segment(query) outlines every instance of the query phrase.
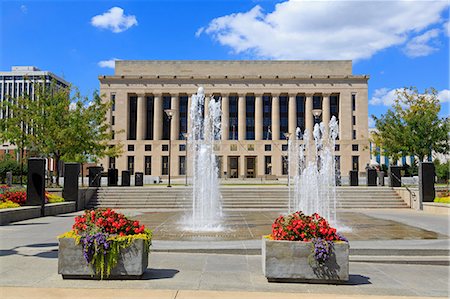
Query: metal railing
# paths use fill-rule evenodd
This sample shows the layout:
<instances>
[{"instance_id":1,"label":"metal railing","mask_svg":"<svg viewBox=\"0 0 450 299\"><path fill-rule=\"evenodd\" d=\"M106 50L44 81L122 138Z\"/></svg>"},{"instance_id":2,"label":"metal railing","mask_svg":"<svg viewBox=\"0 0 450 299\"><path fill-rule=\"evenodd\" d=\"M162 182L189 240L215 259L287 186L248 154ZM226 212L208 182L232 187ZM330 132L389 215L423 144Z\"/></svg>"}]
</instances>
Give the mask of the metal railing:
<instances>
[{"instance_id":1,"label":"metal railing","mask_svg":"<svg viewBox=\"0 0 450 299\"><path fill-rule=\"evenodd\" d=\"M412 203L417 201L417 197L415 193L406 185L402 183L401 178L400 178L393 173L390 173L392 176L400 182L401 187L405 187L405 189L409 192L410 196L410 201L412 207Z\"/></svg>"}]
</instances>

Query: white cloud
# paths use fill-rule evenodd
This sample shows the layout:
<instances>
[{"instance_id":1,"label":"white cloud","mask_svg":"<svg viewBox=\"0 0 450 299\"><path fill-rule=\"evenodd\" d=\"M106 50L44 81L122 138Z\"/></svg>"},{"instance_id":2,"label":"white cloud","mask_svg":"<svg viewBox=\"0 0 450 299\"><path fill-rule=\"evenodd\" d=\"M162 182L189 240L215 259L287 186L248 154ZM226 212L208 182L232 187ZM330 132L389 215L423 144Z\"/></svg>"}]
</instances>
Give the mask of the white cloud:
<instances>
[{"instance_id":1,"label":"white cloud","mask_svg":"<svg viewBox=\"0 0 450 299\"><path fill-rule=\"evenodd\" d=\"M205 28L203 27L201 27L196 31L195 36L198 37L204 32Z\"/></svg>"},{"instance_id":2,"label":"white cloud","mask_svg":"<svg viewBox=\"0 0 450 299\"><path fill-rule=\"evenodd\" d=\"M450 102L450 90L446 89L443 90L438 93L438 98L441 103L446 103Z\"/></svg>"},{"instance_id":3,"label":"white cloud","mask_svg":"<svg viewBox=\"0 0 450 299\"><path fill-rule=\"evenodd\" d=\"M450 21L448 21L444 23L443 28L444 32L446 33L447 37L450 37Z\"/></svg>"},{"instance_id":4,"label":"white cloud","mask_svg":"<svg viewBox=\"0 0 450 299\"><path fill-rule=\"evenodd\" d=\"M282 59L365 59L384 49L394 46L399 46L418 35L431 26L442 22L441 14L449 6L448 1L357 1L321 1L291 0L277 4L273 12L265 13L261 7L257 5L247 12L234 13L213 19L204 29L197 31L198 35L204 33L210 35L221 44L230 47L237 53L249 53L261 58Z\"/></svg>"},{"instance_id":5,"label":"white cloud","mask_svg":"<svg viewBox=\"0 0 450 299\"><path fill-rule=\"evenodd\" d=\"M124 10L119 7L113 7L103 14L92 17L91 22L92 25L99 28L108 29L115 33L119 33L124 31L128 29L133 26L138 24L136 17L133 15L124 15Z\"/></svg>"},{"instance_id":6,"label":"white cloud","mask_svg":"<svg viewBox=\"0 0 450 299\"><path fill-rule=\"evenodd\" d=\"M75 102L71 102L69 105L69 110L73 111L74 110L76 109L77 105L77 103Z\"/></svg>"},{"instance_id":7,"label":"white cloud","mask_svg":"<svg viewBox=\"0 0 450 299\"><path fill-rule=\"evenodd\" d=\"M372 97L369 101L369 104L373 105L377 105L392 106L396 97L396 92L401 90L403 89L394 89L390 90L386 88L381 88L375 90Z\"/></svg>"},{"instance_id":8,"label":"white cloud","mask_svg":"<svg viewBox=\"0 0 450 299\"><path fill-rule=\"evenodd\" d=\"M98 64L99 67L106 68L110 68L114 69L115 67L115 61L119 60L121 59L113 58L112 59L99 61Z\"/></svg>"},{"instance_id":9,"label":"white cloud","mask_svg":"<svg viewBox=\"0 0 450 299\"><path fill-rule=\"evenodd\" d=\"M21 10L23 14L27 14L28 10L27 6L23 4L20 6L20 10Z\"/></svg>"},{"instance_id":10,"label":"white cloud","mask_svg":"<svg viewBox=\"0 0 450 299\"><path fill-rule=\"evenodd\" d=\"M406 55L413 58L423 56L427 56L438 50L437 46L432 46L428 43L432 43L436 44L436 41L441 31L438 29L431 29L422 34L411 39L406 45L403 50Z\"/></svg>"},{"instance_id":11,"label":"white cloud","mask_svg":"<svg viewBox=\"0 0 450 299\"><path fill-rule=\"evenodd\" d=\"M381 88L375 90L372 97L369 101L370 106L371 105L377 105L392 106L394 102L394 101L397 97L396 92L399 91L403 91L403 88L391 89L385 88ZM450 102L450 90L446 89L439 91L437 96L439 100L441 103Z\"/></svg>"}]
</instances>

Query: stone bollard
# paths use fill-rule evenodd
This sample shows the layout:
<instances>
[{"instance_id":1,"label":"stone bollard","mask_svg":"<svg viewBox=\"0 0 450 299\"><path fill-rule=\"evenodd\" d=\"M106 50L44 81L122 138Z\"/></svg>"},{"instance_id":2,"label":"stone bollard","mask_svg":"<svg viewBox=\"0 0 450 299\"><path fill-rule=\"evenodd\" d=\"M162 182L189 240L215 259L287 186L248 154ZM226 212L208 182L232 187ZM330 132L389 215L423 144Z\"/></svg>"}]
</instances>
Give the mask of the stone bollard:
<instances>
[{"instance_id":1,"label":"stone bollard","mask_svg":"<svg viewBox=\"0 0 450 299\"><path fill-rule=\"evenodd\" d=\"M349 172L349 185L352 186L358 186L359 184L358 179L359 181L358 175L358 171L356 170L352 170L350 171Z\"/></svg>"},{"instance_id":2,"label":"stone bollard","mask_svg":"<svg viewBox=\"0 0 450 299\"><path fill-rule=\"evenodd\" d=\"M376 186L377 184L377 173L375 169L368 169L370 168L366 169L366 185L369 186Z\"/></svg>"},{"instance_id":3,"label":"stone bollard","mask_svg":"<svg viewBox=\"0 0 450 299\"><path fill-rule=\"evenodd\" d=\"M13 186L12 185L12 181L13 175L12 177L12 172L8 171L7 173L6 171L6 185L9 187Z\"/></svg>"},{"instance_id":4,"label":"stone bollard","mask_svg":"<svg viewBox=\"0 0 450 299\"><path fill-rule=\"evenodd\" d=\"M390 187L401 187L401 172L400 172L402 168L401 166L390 166L389 169Z\"/></svg>"},{"instance_id":5,"label":"stone bollard","mask_svg":"<svg viewBox=\"0 0 450 299\"><path fill-rule=\"evenodd\" d=\"M45 216L45 159L41 158L29 158L28 161L27 191L27 205L41 205L41 216Z\"/></svg>"},{"instance_id":6,"label":"stone bollard","mask_svg":"<svg viewBox=\"0 0 450 299\"><path fill-rule=\"evenodd\" d=\"M135 175L135 186L143 186L144 182L144 174L141 172L136 172Z\"/></svg>"},{"instance_id":7,"label":"stone bollard","mask_svg":"<svg viewBox=\"0 0 450 299\"><path fill-rule=\"evenodd\" d=\"M117 186L118 184L118 170L114 168L115 169L108 169L108 186Z\"/></svg>"},{"instance_id":8,"label":"stone bollard","mask_svg":"<svg viewBox=\"0 0 450 299\"><path fill-rule=\"evenodd\" d=\"M89 177L89 187L100 187L101 185L101 173L103 169L101 166L91 166L93 167L88 167Z\"/></svg>"}]
</instances>

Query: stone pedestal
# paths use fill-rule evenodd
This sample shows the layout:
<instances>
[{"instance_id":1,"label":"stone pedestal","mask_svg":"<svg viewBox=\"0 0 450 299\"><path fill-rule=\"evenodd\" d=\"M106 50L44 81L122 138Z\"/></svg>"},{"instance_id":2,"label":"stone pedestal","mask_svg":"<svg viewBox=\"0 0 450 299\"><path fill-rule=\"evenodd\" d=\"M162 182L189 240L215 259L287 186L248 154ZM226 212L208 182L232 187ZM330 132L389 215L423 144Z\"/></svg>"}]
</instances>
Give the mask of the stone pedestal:
<instances>
[{"instance_id":1,"label":"stone pedestal","mask_svg":"<svg viewBox=\"0 0 450 299\"><path fill-rule=\"evenodd\" d=\"M390 166L389 169L390 187L401 187L401 172L400 172L402 167L400 166Z\"/></svg>"},{"instance_id":2,"label":"stone pedestal","mask_svg":"<svg viewBox=\"0 0 450 299\"><path fill-rule=\"evenodd\" d=\"M349 171L349 185L352 186L357 186L359 185L358 178L358 171L354 170L350 170L352 171Z\"/></svg>"},{"instance_id":3,"label":"stone pedestal","mask_svg":"<svg viewBox=\"0 0 450 299\"><path fill-rule=\"evenodd\" d=\"M135 186L143 186L144 180L144 174L141 172L136 172L135 175Z\"/></svg>"},{"instance_id":4,"label":"stone pedestal","mask_svg":"<svg viewBox=\"0 0 450 299\"><path fill-rule=\"evenodd\" d=\"M380 171L379 173L378 171L378 184L379 186L383 186L385 185L384 181L385 173L384 171Z\"/></svg>"},{"instance_id":5,"label":"stone pedestal","mask_svg":"<svg viewBox=\"0 0 450 299\"><path fill-rule=\"evenodd\" d=\"M27 191L27 205L37 205L41 206L41 216L44 216L45 198L45 159L41 158L28 158L28 168Z\"/></svg>"},{"instance_id":6,"label":"stone pedestal","mask_svg":"<svg viewBox=\"0 0 450 299\"><path fill-rule=\"evenodd\" d=\"M111 169L113 168L109 169L108 170L108 186L117 186L118 184L118 170L116 169Z\"/></svg>"},{"instance_id":7,"label":"stone pedestal","mask_svg":"<svg viewBox=\"0 0 450 299\"><path fill-rule=\"evenodd\" d=\"M13 175L12 177L12 172L8 171L6 174L6 185L10 187L12 186L12 181Z\"/></svg>"},{"instance_id":8,"label":"stone pedestal","mask_svg":"<svg viewBox=\"0 0 450 299\"><path fill-rule=\"evenodd\" d=\"M375 169L367 169L366 172L366 185L369 186L376 186L377 184L377 173Z\"/></svg>"},{"instance_id":9,"label":"stone pedestal","mask_svg":"<svg viewBox=\"0 0 450 299\"><path fill-rule=\"evenodd\" d=\"M76 208L78 211L78 198L79 186L78 182L80 170L80 163L64 163L64 179L63 198L67 201L74 201L76 204Z\"/></svg>"},{"instance_id":10,"label":"stone pedestal","mask_svg":"<svg viewBox=\"0 0 450 299\"><path fill-rule=\"evenodd\" d=\"M124 170L123 172L122 170L121 185L122 186L130 186L130 171L126 170Z\"/></svg>"},{"instance_id":11,"label":"stone pedestal","mask_svg":"<svg viewBox=\"0 0 450 299\"><path fill-rule=\"evenodd\" d=\"M420 162L419 167L419 195L421 202L433 202L435 197L435 168L433 162Z\"/></svg>"},{"instance_id":12,"label":"stone pedestal","mask_svg":"<svg viewBox=\"0 0 450 299\"><path fill-rule=\"evenodd\" d=\"M103 169L102 167L98 166L91 166L93 167L88 167L89 177L89 187L100 187L101 185L101 173Z\"/></svg>"}]
</instances>

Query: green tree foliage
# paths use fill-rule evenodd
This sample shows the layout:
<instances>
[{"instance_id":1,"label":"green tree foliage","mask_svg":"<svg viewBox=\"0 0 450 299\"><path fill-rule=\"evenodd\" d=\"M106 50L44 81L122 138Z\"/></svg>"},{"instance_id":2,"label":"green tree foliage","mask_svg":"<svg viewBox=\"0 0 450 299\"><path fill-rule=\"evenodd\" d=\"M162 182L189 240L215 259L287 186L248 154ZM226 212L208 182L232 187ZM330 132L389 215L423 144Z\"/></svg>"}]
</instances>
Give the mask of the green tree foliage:
<instances>
[{"instance_id":1,"label":"green tree foliage","mask_svg":"<svg viewBox=\"0 0 450 299\"><path fill-rule=\"evenodd\" d=\"M440 163L442 162L438 159L435 159L434 162L435 168L435 172L439 182L442 182L447 183L449 179L450 173L450 161L448 161L445 163Z\"/></svg>"},{"instance_id":2,"label":"green tree foliage","mask_svg":"<svg viewBox=\"0 0 450 299\"><path fill-rule=\"evenodd\" d=\"M105 156L117 156L121 154L122 148L121 144L109 147L108 142L112 136L110 125L106 123L106 113L112 104L101 100L96 92L91 102L80 96L79 92L70 88L58 88L53 82L51 86L40 84L34 86L36 93L36 100L27 97L7 102L8 107L13 113L13 117L0 122L0 126L3 130L2 139L7 140L12 137L17 138L24 134L26 142L26 148L44 157L52 157L58 166L61 160L67 162L85 162L89 159L94 161ZM16 115L23 117L27 124L28 130L16 130L17 123ZM56 166L56 177L59 178L59 168Z\"/></svg>"},{"instance_id":3,"label":"green tree foliage","mask_svg":"<svg viewBox=\"0 0 450 299\"><path fill-rule=\"evenodd\" d=\"M8 154L3 157L0 161L0 180L1 182L5 182L6 178L6 173L8 172L12 172L13 176L17 176L21 174L20 167L20 165L12 156ZM22 174L26 173L26 167L25 167L23 172Z\"/></svg>"},{"instance_id":4,"label":"green tree foliage","mask_svg":"<svg viewBox=\"0 0 450 299\"><path fill-rule=\"evenodd\" d=\"M441 108L436 90L432 88L427 90L422 94L418 92L417 88L411 87L398 91L397 96L394 102L393 109L389 109L386 113L379 118L372 115L375 121L375 125L377 130L373 135L372 140L376 145L382 147L383 153L391 158L395 161L402 156L416 156L421 161L430 156L432 151L439 153L447 153L449 149L448 135L449 136L450 123L448 118L441 119L438 115Z\"/></svg>"}]
</instances>

